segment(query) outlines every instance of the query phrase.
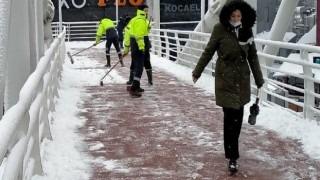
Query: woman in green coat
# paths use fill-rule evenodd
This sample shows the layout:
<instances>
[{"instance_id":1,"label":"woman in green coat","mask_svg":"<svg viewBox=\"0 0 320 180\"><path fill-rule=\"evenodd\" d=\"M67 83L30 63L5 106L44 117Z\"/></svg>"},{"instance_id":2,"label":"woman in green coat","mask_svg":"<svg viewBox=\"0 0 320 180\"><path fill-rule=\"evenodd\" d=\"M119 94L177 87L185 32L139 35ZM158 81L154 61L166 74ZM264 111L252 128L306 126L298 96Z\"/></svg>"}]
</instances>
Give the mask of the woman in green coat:
<instances>
[{"instance_id":1,"label":"woman in green coat","mask_svg":"<svg viewBox=\"0 0 320 180\"><path fill-rule=\"evenodd\" d=\"M231 0L226 3L222 9L220 15L220 23L216 24L211 35L210 39L193 72L192 76L194 84L200 78L201 74L206 66L210 61L215 52L217 52L218 58L216 62L215 75L215 88L216 104L222 107L224 115L224 142L225 156L229 161L228 168L230 172L237 172L237 165L236 161L239 157L239 149L238 144L243 118L244 105L250 101L250 69L253 74L257 87L261 88L264 83L255 45L253 41L253 37L252 28L256 20L256 12L249 4L241 0Z\"/></svg>"}]
</instances>

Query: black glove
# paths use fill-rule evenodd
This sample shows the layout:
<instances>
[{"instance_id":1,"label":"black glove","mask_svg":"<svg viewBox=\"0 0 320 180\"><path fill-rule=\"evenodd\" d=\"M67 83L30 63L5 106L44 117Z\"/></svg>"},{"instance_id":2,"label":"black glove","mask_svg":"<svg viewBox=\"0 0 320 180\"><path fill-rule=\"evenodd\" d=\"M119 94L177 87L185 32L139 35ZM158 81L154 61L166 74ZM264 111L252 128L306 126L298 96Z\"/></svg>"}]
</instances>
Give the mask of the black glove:
<instances>
[{"instance_id":1,"label":"black glove","mask_svg":"<svg viewBox=\"0 0 320 180\"><path fill-rule=\"evenodd\" d=\"M145 50L139 50L139 54L142 55L146 54L145 53Z\"/></svg>"}]
</instances>

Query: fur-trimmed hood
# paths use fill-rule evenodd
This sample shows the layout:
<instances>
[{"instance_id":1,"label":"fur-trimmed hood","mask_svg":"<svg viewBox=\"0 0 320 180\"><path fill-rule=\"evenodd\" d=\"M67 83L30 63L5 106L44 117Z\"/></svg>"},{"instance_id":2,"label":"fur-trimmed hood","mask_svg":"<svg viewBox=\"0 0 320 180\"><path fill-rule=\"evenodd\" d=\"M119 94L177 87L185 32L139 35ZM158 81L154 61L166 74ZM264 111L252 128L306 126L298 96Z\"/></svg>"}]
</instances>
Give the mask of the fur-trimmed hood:
<instances>
[{"instance_id":1,"label":"fur-trimmed hood","mask_svg":"<svg viewBox=\"0 0 320 180\"><path fill-rule=\"evenodd\" d=\"M219 19L220 17L220 23L221 23L226 27L230 26L229 20L232 13L233 12L236 10L240 10L242 15L242 20L241 18L242 25L243 27L248 28L252 28L254 25L256 21L256 12L248 3L243 0L229 0L223 7L220 14Z\"/></svg>"}]
</instances>

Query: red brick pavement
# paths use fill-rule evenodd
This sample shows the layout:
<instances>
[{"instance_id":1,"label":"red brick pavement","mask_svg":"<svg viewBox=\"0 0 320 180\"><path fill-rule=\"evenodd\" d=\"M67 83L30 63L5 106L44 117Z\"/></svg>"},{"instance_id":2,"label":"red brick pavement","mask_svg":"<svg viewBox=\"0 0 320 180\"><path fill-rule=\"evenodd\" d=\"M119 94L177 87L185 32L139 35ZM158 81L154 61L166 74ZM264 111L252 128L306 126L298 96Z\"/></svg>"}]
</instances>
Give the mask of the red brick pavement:
<instances>
[{"instance_id":1,"label":"red brick pavement","mask_svg":"<svg viewBox=\"0 0 320 180\"><path fill-rule=\"evenodd\" d=\"M104 83L104 86L89 86L85 87L86 94L91 94L90 98L83 98L84 103L78 106L86 111L78 114L81 117L87 119L85 125L78 130L84 135L88 149L85 151L101 162L92 164L92 179L99 180L110 179L155 179L164 180L205 179L209 180L222 179L255 179L259 180L310 179L320 179L320 164L303 153L298 141L287 139L281 139L274 133L257 126L250 126L245 120L240 140L240 148L239 171L236 177L230 177L227 171L227 162L224 157L222 127L222 113L220 108L215 105L215 98L190 84L180 81L172 75L154 66L154 87L145 86L147 77L143 75L141 85L146 90L141 98L133 99L128 96L125 84L113 83ZM114 69L124 78L128 79L130 58L126 58L124 67L119 66ZM99 68L105 64L104 51L98 52L87 51L88 55L102 63ZM117 57L114 53L112 63L116 63ZM94 148L98 143L100 148Z\"/></svg>"}]
</instances>

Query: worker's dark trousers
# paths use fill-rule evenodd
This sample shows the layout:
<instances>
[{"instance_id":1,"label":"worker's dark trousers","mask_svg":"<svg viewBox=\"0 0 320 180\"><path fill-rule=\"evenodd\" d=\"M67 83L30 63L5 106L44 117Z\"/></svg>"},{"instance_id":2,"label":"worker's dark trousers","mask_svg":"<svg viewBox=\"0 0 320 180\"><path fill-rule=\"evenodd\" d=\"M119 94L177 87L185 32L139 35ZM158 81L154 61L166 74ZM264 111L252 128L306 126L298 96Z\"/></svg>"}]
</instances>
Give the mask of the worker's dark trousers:
<instances>
[{"instance_id":1,"label":"worker's dark trousers","mask_svg":"<svg viewBox=\"0 0 320 180\"><path fill-rule=\"evenodd\" d=\"M240 109L236 109L228 108L223 107L224 117L224 141L225 157L229 159L238 159L239 157L239 143L238 145L243 119L243 112L244 110L242 106Z\"/></svg>"},{"instance_id":2,"label":"worker's dark trousers","mask_svg":"<svg viewBox=\"0 0 320 180\"><path fill-rule=\"evenodd\" d=\"M116 37L108 39L107 38L106 45L106 54L110 54L110 49L112 44L113 44L115 48L118 53L122 51L120 50L119 41L117 35Z\"/></svg>"},{"instance_id":3,"label":"worker's dark trousers","mask_svg":"<svg viewBox=\"0 0 320 180\"><path fill-rule=\"evenodd\" d=\"M147 70L152 69L151 63L150 60L150 53L149 51L145 51L144 58L144 62L143 64L145 69ZM134 71L134 64L133 60L134 60L132 57L130 69L132 71Z\"/></svg>"},{"instance_id":4,"label":"worker's dark trousers","mask_svg":"<svg viewBox=\"0 0 320 180\"><path fill-rule=\"evenodd\" d=\"M116 35L116 37L108 39L107 38L106 45L106 52L107 64L111 65L110 64L110 49L112 44L113 44L118 54L121 54L121 52L119 44L118 38Z\"/></svg>"},{"instance_id":5,"label":"worker's dark trousers","mask_svg":"<svg viewBox=\"0 0 320 180\"><path fill-rule=\"evenodd\" d=\"M152 68L150 60L150 54L149 50L147 50L145 51L144 60L144 65L148 79L148 83L149 85L153 85L152 70Z\"/></svg>"},{"instance_id":6,"label":"worker's dark trousers","mask_svg":"<svg viewBox=\"0 0 320 180\"><path fill-rule=\"evenodd\" d=\"M144 56L143 64L145 69L148 73L147 74L149 83L152 82L152 66L150 60L150 54L149 50L146 50ZM129 82L132 82L134 74L134 66L135 66L134 62L134 58L132 56L131 60L130 71Z\"/></svg>"},{"instance_id":7,"label":"worker's dark trousers","mask_svg":"<svg viewBox=\"0 0 320 180\"><path fill-rule=\"evenodd\" d=\"M143 51L132 51L131 53L132 57L132 61L134 66L134 76L131 91L134 91L140 89L140 81L143 71L144 55L145 54L141 52Z\"/></svg>"}]
</instances>

